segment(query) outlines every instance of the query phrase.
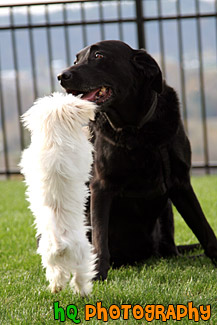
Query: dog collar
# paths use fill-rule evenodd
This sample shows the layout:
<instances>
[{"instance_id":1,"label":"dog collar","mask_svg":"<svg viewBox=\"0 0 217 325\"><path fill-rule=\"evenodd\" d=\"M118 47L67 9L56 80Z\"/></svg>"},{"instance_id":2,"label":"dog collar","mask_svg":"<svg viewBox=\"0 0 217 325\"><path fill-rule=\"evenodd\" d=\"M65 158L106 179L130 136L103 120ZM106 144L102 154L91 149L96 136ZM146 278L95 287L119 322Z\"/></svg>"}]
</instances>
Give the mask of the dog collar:
<instances>
[{"instance_id":1,"label":"dog collar","mask_svg":"<svg viewBox=\"0 0 217 325\"><path fill-rule=\"evenodd\" d=\"M122 129L129 128L135 128L138 130L142 128L149 120L150 122L150 120L154 114L157 106L158 100L158 94L155 92L154 91L153 100L151 106L145 116L143 117L138 126L136 126L128 125L121 128L122 127L116 127L109 117L106 112L101 113L105 116L105 117L108 122L113 130L116 132L120 132L124 130Z\"/></svg>"},{"instance_id":2,"label":"dog collar","mask_svg":"<svg viewBox=\"0 0 217 325\"><path fill-rule=\"evenodd\" d=\"M153 97L153 101L151 106L146 114L140 122L138 128L139 129L141 129L149 120L150 122L150 120L154 114L158 103L158 94L155 92L154 91Z\"/></svg>"}]
</instances>

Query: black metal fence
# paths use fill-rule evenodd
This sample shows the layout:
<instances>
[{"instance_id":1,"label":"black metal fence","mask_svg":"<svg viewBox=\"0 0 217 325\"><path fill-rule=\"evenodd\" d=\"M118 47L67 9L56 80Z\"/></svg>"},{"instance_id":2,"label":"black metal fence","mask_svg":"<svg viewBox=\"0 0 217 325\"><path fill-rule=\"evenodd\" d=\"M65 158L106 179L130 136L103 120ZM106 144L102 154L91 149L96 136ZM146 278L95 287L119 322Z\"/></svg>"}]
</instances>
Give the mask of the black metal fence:
<instances>
[{"instance_id":1,"label":"black metal fence","mask_svg":"<svg viewBox=\"0 0 217 325\"><path fill-rule=\"evenodd\" d=\"M8 175L20 173L17 165L22 150L28 141L28 136L24 131L19 121L20 115L30 107L35 98L61 89L56 79L56 74L66 67L72 64L77 51L87 45L100 40L109 39L121 39L136 48L146 48L157 59L168 82L176 88L180 96L184 124L192 143L193 161L193 168L202 168L208 173L217 167L217 97L216 93L217 77L217 0L210 1L200 0L139 0L117 1L49 1L37 3L28 3L16 5L0 5L0 134L0 174Z\"/></svg>"}]
</instances>

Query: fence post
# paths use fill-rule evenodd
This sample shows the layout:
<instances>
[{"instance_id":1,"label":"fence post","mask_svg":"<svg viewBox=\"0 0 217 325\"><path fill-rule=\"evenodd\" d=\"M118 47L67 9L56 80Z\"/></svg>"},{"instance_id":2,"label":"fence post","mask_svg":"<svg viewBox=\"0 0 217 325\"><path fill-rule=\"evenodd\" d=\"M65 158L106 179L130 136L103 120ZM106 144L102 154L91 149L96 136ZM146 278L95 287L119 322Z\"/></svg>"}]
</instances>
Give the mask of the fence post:
<instances>
[{"instance_id":1,"label":"fence post","mask_svg":"<svg viewBox=\"0 0 217 325\"><path fill-rule=\"evenodd\" d=\"M139 48L145 48L145 36L144 29L143 12L143 5L142 0L135 0L136 4L136 20L137 26L138 44Z\"/></svg>"}]
</instances>

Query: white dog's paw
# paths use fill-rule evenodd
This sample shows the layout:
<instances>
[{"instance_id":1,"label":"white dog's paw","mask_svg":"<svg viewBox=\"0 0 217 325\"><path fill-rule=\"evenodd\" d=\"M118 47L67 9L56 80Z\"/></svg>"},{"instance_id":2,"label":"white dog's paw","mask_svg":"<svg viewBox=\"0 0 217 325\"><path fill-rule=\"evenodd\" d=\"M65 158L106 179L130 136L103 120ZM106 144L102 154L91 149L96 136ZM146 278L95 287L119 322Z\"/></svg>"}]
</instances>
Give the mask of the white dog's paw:
<instances>
[{"instance_id":1,"label":"white dog's paw","mask_svg":"<svg viewBox=\"0 0 217 325\"><path fill-rule=\"evenodd\" d=\"M62 286L61 286L56 283L53 283L49 285L49 288L52 293L57 293L61 291L63 289Z\"/></svg>"},{"instance_id":2,"label":"white dog's paw","mask_svg":"<svg viewBox=\"0 0 217 325\"><path fill-rule=\"evenodd\" d=\"M90 294L92 291L92 282L88 281L90 282L82 283L82 284L77 282L74 276L70 283L70 285L73 289L74 293L78 293L79 294L83 297L90 295Z\"/></svg>"}]
</instances>

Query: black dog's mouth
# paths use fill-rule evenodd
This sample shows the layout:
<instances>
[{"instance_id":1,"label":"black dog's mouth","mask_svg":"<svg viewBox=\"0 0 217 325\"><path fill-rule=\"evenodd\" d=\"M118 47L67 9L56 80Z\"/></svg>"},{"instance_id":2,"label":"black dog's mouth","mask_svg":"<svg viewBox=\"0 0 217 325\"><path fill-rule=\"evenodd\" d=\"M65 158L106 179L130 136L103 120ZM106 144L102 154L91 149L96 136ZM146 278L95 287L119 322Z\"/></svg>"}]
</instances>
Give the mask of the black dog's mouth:
<instances>
[{"instance_id":1,"label":"black dog's mouth","mask_svg":"<svg viewBox=\"0 0 217 325\"><path fill-rule=\"evenodd\" d=\"M112 95L112 89L108 87L102 86L102 87L90 90L90 91L75 90L71 89L66 89L66 92L75 96L81 95L81 99L87 100L91 102L95 102L97 104L102 104L108 100Z\"/></svg>"}]
</instances>

